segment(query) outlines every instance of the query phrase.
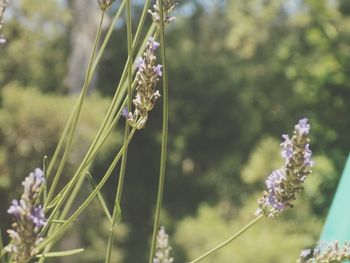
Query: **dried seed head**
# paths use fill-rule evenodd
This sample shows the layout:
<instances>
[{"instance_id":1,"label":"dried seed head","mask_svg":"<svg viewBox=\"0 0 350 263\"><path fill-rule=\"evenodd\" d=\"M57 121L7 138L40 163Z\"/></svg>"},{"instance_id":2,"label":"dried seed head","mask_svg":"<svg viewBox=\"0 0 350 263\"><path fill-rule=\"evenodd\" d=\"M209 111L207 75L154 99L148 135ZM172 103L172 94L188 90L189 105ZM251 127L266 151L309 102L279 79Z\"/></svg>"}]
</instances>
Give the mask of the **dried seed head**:
<instances>
[{"instance_id":1,"label":"dried seed head","mask_svg":"<svg viewBox=\"0 0 350 263\"><path fill-rule=\"evenodd\" d=\"M115 0L97 0L98 3L102 11L103 11L110 7L111 5L114 1Z\"/></svg>"},{"instance_id":2,"label":"dried seed head","mask_svg":"<svg viewBox=\"0 0 350 263\"><path fill-rule=\"evenodd\" d=\"M159 1L162 1L163 10L164 18L164 24L166 25L176 19L176 17L175 16L171 16L170 13L174 10L176 6L176 2L173 0L158 0L156 4L154 5L153 6L153 10L148 10L148 12L152 17L153 22L157 24L160 22L160 8Z\"/></svg>"},{"instance_id":3,"label":"dried seed head","mask_svg":"<svg viewBox=\"0 0 350 263\"><path fill-rule=\"evenodd\" d=\"M169 244L169 236L166 234L165 229L162 225L157 236L156 247L156 251L155 256L153 260L153 263L172 263L173 261L173 259L170 255L171 248Z\"/></svg>"}]
</instances>

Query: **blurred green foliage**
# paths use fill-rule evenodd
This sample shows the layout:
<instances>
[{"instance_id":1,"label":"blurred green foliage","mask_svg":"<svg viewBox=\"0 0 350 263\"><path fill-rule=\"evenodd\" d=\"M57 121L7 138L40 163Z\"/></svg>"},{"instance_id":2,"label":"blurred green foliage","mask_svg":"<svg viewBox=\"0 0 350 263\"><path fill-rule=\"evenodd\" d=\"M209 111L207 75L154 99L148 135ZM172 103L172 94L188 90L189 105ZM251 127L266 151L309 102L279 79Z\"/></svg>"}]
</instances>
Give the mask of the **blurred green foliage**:
<instances>
[{"instance_id":1,"label":"blurred green foliage","mask_svg":"<svg viewBox=\"0 0 350 263\"><path fill-rule=\"evenodd\" d=\"M178 7L176 22L167 29L170 91L169 155L164 203L164 222L169 230L175 261L180 262L197 256L213 245L228 237L251 219L256 207L256 201L265 187L264 180L272 171L280 166L279 146L281 134L291 132L296 121L302 117L309 117L311 124L311 147L315 154L314 174L308 178L302 196L291 210L280 218L262 222L234 243L206 262L256 262L294 262L300 249L313 245L317 240L350 147L349 133L350 129L350 73L350 8L347 0L330 1L318 0L285 1L277 0L215 1L183 0ZM1 98L0 119L0 197L1 229L6 229L8 222L6 211L10 200L20 193L20 182L29 171L41 164L44 155L51 156L74 99L54 94L65 90L64 81L69 50L69 33L72 14L63 1L48 1L26 0L14 6L14 14L4 28L8 43L1 48L0 71ZM117 254L123 255L114 262L146 262L152 222L151 218L155 200L160 149L161 102L152 113L146 129L138 133L130 146L122 208L124 224L121 229ZM104 56L97 80L96 91L107 97L112 93L126 57L125 26L120 22ZM109 100L93 95L86 102L87 106L82 118L66 175L79 162L102 119ZM73 231L78 240L69 244L90 247L92 252L85 252L78 262L101 262L106 234L102 223L99 229L86 231L102 213L96 203ZM101 175L116 150L112 147L121 139L117 133L111 137L116 143L107 143L106 152L100 155L92 171ZM115 188L113 179L102 192L112 207ZM140 7L135 4L135 21ZM67 259L63 262L76 262L77 258ZM45 95L40 93L49 91L53 94Z\"/></svg>"},{"instance_id":2,"label":"blurred green foliage","mask_svg":"<svg viewBox=\"0 0 350 263\"><path fill-rule=\"evenodd\" d=\"M9 15L11 19L6 22L4 29L6 37L11 43L5 47L5 53L0 46L1 53L0 68L0 85L3 86L15 80L23 86L32 86L39 87L44 91L64 91L64 75L66 74L67 62L69 51L69 34L71 18L70 12L59 1L51 0L47 1L33 0L24 0L22 1L14 1L9 7Z\"/></svg>"}]
</instances>

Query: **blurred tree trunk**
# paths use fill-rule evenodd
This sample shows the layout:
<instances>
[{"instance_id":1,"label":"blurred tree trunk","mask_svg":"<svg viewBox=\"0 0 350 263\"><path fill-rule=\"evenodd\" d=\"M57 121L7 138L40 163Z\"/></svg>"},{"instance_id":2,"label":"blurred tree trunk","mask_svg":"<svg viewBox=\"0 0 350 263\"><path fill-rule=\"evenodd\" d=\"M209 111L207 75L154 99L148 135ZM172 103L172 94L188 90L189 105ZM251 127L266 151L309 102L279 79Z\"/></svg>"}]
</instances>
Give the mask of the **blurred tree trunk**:
<instances>
[{"instance_id":1,"label":"blurred tree trunk","mask_svg":"<svg viewBox=\"0 0 350 263\"><path fill-rule=\"evenodd\" d=\"M68 62L68 71L66 79L66 84L68 91L68 93L73 94L79 93L83 84L86 71L94 40L98 25L100 12L96 1L76 0L67 2L71 9L73 17L71 35L71 44L70 56ZM96 74L90 86L94 87L94 83L96 83Z\"/></svg>"}]
</instances>

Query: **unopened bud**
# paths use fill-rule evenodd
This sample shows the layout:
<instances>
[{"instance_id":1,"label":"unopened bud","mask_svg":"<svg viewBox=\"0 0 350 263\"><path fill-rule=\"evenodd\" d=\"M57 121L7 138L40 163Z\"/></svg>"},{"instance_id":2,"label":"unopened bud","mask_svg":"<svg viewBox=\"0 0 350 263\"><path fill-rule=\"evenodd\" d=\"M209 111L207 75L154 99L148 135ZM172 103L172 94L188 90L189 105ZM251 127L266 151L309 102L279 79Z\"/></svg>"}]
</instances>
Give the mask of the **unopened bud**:
<instances>
[{"instance_id":1,"label":"unopened bud","mask_svg":"<svg viewBox=\"0 0 350 263\"><path fill-rule=\"evenodd\" d=\"M102 11L103 11L110 7L111 5L114 1L115 0L97 0L98 3Z\"/></svg>"}]
</instances>

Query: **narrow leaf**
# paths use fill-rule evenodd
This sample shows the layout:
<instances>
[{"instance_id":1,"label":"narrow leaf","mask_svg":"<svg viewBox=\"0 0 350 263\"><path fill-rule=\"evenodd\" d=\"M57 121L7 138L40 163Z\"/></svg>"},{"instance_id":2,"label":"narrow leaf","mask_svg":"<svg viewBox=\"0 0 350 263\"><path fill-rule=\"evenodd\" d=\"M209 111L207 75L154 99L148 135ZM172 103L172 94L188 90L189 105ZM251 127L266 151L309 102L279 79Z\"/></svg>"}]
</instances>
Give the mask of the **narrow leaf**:
<instances>
[{"instance_id":1,"label":"narrow leaf","mask_svg":"<svg viewBox=\"0 0 350 263\"><path fill-rule=\"evenodd\" d=\"M50 222L52 223L63 224L67 222L67 220L62 220L54 219ZM77 221L79 220L74 220Z\"/></svg>"},{"instance_id":2,"label":"narrow leaf","mask_svg":"<svg viewBox=\"0 0 350 263\"><path fill-rule=\"evenodd\" d=\"M44 184L43 187L43 192L44 190L43 194L44 202L42 203L46 203L47 193L47 172L46 174L47 170L47 161L48 157L45 155L43 159L43 171L45 178L46 179Z\"/></svg>"},{"instance_id":3,"label":"narrow leaf","mask_svg":"<svg viewBox=\"0 0 350 263\"><path fill-rule=\"evenodd\" d=\"M112 222L112 218L105 202L100 192L101 191L98 191L97 196L97 198L107 217L110 222ZM87 175L87 179L88 177L89 182L94 190L95 190L96 186L92 177L90 173L88 171Z\"/></svg>"},{"instance_id":4,"label":"narrow leaf","mask_svg":"<svg viewBox=\"0 0 350 263\"><path fill-rule=\"evenodd\" d=\"M81 253L85 250L82 248L78 249L64 251L54 252L50 252L43 254L38 254L36 257L40 258L45 257L43 258L56 257L61 257L74 255L80 253Z\"/></svg>"},{"instance_id":5,"label":"narrow leaf","mask_svg":"<svg viewBox=\"0 0 350 263\"><path fill-rule=\"evenodd\" d=\"M119 202L116 199L115 201L114 209L115 213L115 217L114 220L115 218L114 222L112 222L113 227L116 223L120 222L121 216L121 210Z\"/></svg>"}]
</instances>

